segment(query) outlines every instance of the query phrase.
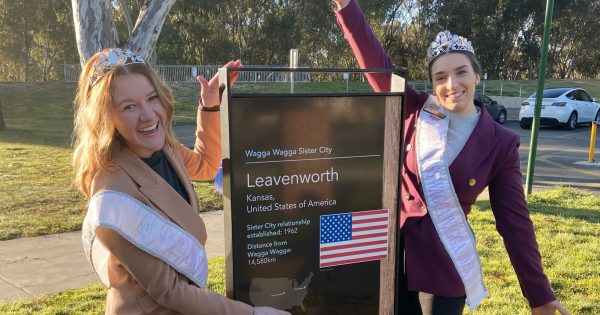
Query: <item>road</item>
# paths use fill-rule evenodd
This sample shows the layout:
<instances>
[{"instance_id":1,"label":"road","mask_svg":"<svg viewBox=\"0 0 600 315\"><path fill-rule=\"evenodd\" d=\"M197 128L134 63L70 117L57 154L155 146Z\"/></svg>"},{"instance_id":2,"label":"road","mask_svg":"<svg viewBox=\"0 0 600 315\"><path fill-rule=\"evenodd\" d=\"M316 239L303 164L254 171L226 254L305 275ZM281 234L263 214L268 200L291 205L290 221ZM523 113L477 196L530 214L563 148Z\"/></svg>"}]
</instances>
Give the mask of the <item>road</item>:
<instances>
[{"instance_id":1,"label":"road","mask_svg":"<svg viewBox=\"0 0 600 315\"><path fill-rule=\"evenodd\" d=\"M547 188L562 184L583 189L600 194L600 163L591 163L586 165L576 164L588 161L591 130L590 126L578 126L574 131L568 131L553 127L543 127L539 129L534 174L534 189ZM521 167L525 180L531 135L531 130L524 130L520 128L517 121L507 121L504 126L519 134L521 138L520 156L521 160ZM597 148L594 160L600 161L600 148ZM595 145L598 146L598 140Z\"/></svg>"},{"instance_id":2,"label":"road","mask_svg":"<svg viewBox=\"0 0 600 315\"><path fill-rule=\"evenodd\" d=\"M583 189L600 195L600 163L594 163L590 165L575 164L588 161L590 134L590 126L580 126L572 131L568 131L552 127L543 127L539 130L533 187L534 190L550 188L561 184ZM520 153L521 163L521 169L523 173L523 182L525 182L531 134L531 130L524 130L520 128L516 117L518 113L509 112L509 119L504 126L520 135L521 139ZM174 127L178 139L187 146L193 146L195 125L179 125ZM600 141L596 141L597 150L595 155L596 161L600 161Z\"/></svg>"}]
</instances>

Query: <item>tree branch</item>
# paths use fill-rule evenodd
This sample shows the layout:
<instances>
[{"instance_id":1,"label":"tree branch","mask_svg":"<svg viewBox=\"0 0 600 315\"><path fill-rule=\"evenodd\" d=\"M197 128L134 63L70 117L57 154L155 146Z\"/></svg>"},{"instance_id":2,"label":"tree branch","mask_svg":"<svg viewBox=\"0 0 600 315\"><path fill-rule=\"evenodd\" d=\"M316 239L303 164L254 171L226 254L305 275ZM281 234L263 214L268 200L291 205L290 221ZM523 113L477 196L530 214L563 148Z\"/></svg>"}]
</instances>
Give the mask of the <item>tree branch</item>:
<instances>
[{"instance_id":1,"label":"tree branch","mask_svg":"<svg viewBox=\"0 0 600 315\"><path fill-rule=\"evenodd\" d=\"M137 20L133 31L126 45L129 49L145 58L147 60L151 61L150 58L154 52L155 46L165 20L171 8L176 0L165 0L161 1L155 0L146 0L143 5Z\"/></svg>"}]
</instances>

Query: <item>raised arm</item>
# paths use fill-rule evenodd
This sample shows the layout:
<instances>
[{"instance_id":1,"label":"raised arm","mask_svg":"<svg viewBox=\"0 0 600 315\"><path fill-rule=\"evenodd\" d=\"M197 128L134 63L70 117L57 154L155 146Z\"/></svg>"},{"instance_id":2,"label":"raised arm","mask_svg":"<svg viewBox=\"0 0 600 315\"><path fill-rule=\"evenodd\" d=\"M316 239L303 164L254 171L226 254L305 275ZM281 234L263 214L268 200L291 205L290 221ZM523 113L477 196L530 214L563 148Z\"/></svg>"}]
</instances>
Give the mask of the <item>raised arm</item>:
<instances>
[{"instance_id":1,"label":"raised arm","mask_svg":"<svg viewBox=\"0 0 600 315\"><path fill-rule=\"evenodd\" d=\"M331 0L339 6L336 14L338 23L341 27L348 42L361 68L383 68L390 69L394 66L380 42L374 34L365 18L363 13L356 0ZM368 80L374 90L379 92L390 90L390 75L382 73L375 73L371 74L366 74Z\"/></svg>"},{"instance_id":2,"label":"raised arm","mask_svg":"<svg viewBox=\"0 0 600 315\"><path fill-rule=\"evenodd\" d=\"M191 150L182 145L179 149L179 154L182 159L189 177L193 180L210 180L214 178L218 171L221 160L221 141L220 118L219 108L221 92L218 75L215 75L209 82L203 76L198 76L197 79L201 87L200 96L200 103L198 107L196 137L194 150ZM238 68L242 65L240 60L227 62L224 67ZM231 75L230 80L232 85L238 75L237 71Z\"/></svg>"}]
</instances>

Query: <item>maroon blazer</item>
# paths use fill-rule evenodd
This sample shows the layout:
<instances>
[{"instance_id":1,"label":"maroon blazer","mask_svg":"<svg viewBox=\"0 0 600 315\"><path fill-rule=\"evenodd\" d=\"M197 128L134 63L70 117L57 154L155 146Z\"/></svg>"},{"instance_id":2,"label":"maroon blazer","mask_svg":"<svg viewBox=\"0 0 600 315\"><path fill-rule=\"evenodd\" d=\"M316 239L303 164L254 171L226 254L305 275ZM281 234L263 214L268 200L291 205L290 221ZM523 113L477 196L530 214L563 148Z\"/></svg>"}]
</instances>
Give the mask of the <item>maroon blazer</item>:
<instances>
[{"instance_id":1,"label":"maroon blazer","mask_svg":"<svg viewBox=\"0 0 600 315\"><path fill-rule=\"evenodd\" d=\"M497 229L504 241L505 246L517 275L523 293L532 308L556 300L544 273L532 223L530 219L523 190L518 150L520 142L519 136L494 121L481 103L475 102L481 112L480 119L461 152L450 166L449 170L458 199L466 216L479 195L487 186ZM428 97L428 93L418 93L407 85L404 141L405 159L402 172L401 199L401 231L405 239L405 263L409 290L450 297L465 296L465 291L461 280L439 237L428 213L417 169L415 149L415 135L417 119L421 108ZM393 68L391 61L370 28L355 0L336 13L338 20L361 68ZM390 74L367 74L368 80L376 91L390 91Z\"/></svg>"}]
</instances>

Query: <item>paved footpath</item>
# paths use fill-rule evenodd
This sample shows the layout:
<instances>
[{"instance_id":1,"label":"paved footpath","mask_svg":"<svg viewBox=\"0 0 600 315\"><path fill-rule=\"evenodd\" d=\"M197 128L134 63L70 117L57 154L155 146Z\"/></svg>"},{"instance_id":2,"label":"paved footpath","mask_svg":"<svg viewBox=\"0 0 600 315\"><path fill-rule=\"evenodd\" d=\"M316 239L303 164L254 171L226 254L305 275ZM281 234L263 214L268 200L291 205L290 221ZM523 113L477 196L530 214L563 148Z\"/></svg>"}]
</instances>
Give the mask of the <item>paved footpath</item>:
<instances>
[{"instance_id":1,"label":"paved footpath","mask_svg":"<svg viewBox=\"0 0 600 315\"><path fill-rule=\"evenodd\" d=\"M90 284L99 283L98 279L84 255L81 239L81 231L4 241L0 241L0 302L9 302L17 300L26 300L38 296L56 293L69 289L79 288ZM200 213L207 227L208 238L206 246L208 257L224 256L224 249L223 211Z\"/></svg>"}]
</instances>

